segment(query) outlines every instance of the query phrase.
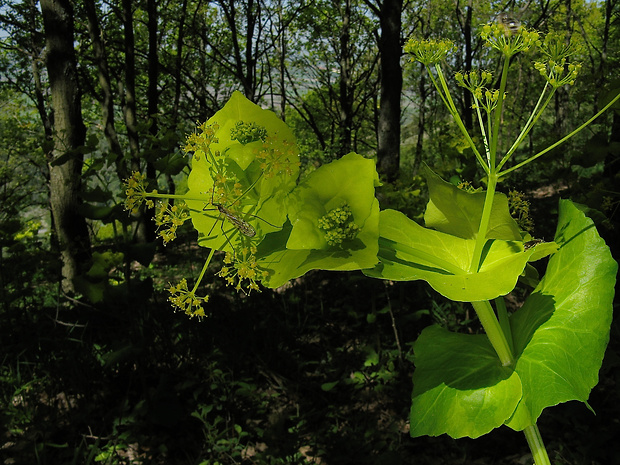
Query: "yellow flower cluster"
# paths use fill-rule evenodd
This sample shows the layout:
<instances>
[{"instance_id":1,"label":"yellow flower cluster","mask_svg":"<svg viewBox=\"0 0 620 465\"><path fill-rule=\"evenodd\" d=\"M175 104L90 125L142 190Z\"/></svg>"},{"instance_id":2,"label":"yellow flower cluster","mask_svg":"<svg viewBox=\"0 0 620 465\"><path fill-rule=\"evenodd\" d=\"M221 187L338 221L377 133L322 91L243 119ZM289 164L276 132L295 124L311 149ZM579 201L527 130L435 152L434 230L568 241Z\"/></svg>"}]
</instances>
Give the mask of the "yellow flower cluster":
<instances>
[{"instance_id":1,"label":"yellow flower cluster","mask_svg":"<svg viewBox=\"0 0 620 465\"><path fill-rule=\"evenodd\" d=\"M508 199L511 216L515 219L521 230L532 233L534 228L534 223L530 215L530 202L525 199L525 195L521 192L512 190L508 194Z\"/></svg>"},{"instance_id":2,"label":"yellow flower cluster","mask_svg":"<svg viewBox=\"0 0 620 465\"><path fill-rule=\"evenodd\" d=\"M404 45L404 51L412 56L411 61L418 61L427 66L438 63L444 60L448 54L454 50L455 46L452 41L444 39L439 40L431 39L423 40L412 38Z\"/></svg>"},{"instance_id":3,"label":"yellow flower cluster","mask_svg":"<svg viewBox=\"0 0 620 465\"><path fill-rule=\"evenodd\" d=\"M564 38L557 34L549 34L546 36L544 41L540 48L541 52L546 59L544 62L535 62L534 66L547 81L555 88L567 85L573 85L580 71L582 65L579 63L568 63L568 59L573 53L571 43L567 44Z\"/></svg>"},{"instance_id":4,"label":"yellow flower cluster","mask_svg":"<svg viewBox=\"0 0 620 465\"><path fill-rule=\"evenodd\" d=\"M279 140L273 137L267 137L263 142L262 148L256 153L256 159L260 161L260 167L266 178L272 177L275 175L284 173L289 176L293 176L293 167L300 167L300 162L294 151L296 146L294 143Z\"/></svg>"},{"instance_id":5,"label":"yellow flower cluster","mask_svg":"<svg viewBox=\"0 0 620 465\"><path fill-rule=\"evenodd\" d=\"M345 202L341 207L330 210L328 213L318 220L318 228L326 232L324 236L327 243L331 246L336 246L347 240L351 240L355 238L360 231L360 227L353 221L352 214L350 207Z\"/></svg>"},{"instance_id":6,"label":"yellow flower cluster","mask_svg":"<svg viewBox=\"0 0 620 465\"><path fill-rule=\"evenodd\" d=\"M520 52L524 52L529 50L533 47L540 45L539 33L533 30L529 30L519 25L519 28L508 28L505 23L493 23L484 25L480 34L481 38L486 41L487 45L491 46L501 52L505 57L510 57Z\"/></svg>"},{"instance_id":7,"label":"yellow flower cluster","mask_svg":"<svg viewBox=\"0 0 620 465\"><path fill-rule=\"evenodd\" d=\"M268 272L260 269L256 260L256 247L253 246L248 248L244 248L237 254L227 252L224 261L225 264L217 274L225 279L228 285L234 286L237 291L242 291L248 295L253 290L260 291L257 281L267 277Z\"/></svg>"},{"instance_id":8,"label":"yellow flower cluster","mask_svg":"<svg viewBox=\"0 0 620 465\"><path fill-rule=\"evenodd\" d=\"M125 209L133 213L137 213L140 206L145 203L148 208L153 208L155 205L153 200L147 198L148 194L153 193L157 193L156 189L150 193L146 191L146 176L137 171L133 172L131 177L127 178L124 182L126 187L125 191L126 195L125 204Z\"/></svg>"},{"instance_id":9,"label":"yellow flower cluster","mask_svg":"<svg viewBox=\"0 0 620 465\"><path fill-rule=\"evenodd\" d=\"M167 291L171 294L168 299L175 308L176 309L184 311L189 317L204 317L205 313L201 303L208 301L208 296L202 297L195 296L195 288L191 291L188 290L186 278L184 278L176 285L170 285Z\"/></svg>"},{"instance_id":10,"label":"yellow flower cluster","mask_svg":"<svg viewBox=\"0 0 620 465\"><path fill-rule=\"evenodd\" d=\"M186 145L183 150L187 153L193 152L195 160L199 160L201 156L206 156L206 154L210 153L210 144L218 142L218 138L214 136L220 126L216 123L210 124L206 122L202 124L198 124L198 131L191 134L187 137Z\"/></svg>"},{"instance_id":11,"label":"yellow flower cluster","mask_svg":"<svg viewBox=\"0 0 620 465\"><path fill-rule=\"evenodd\" d=\"M176 234L177 228L183 224L186 220L190 218L188 206L184 203L181 203L170 206L169 202L160 202L158 205L154 220L158 228L158 234L163 240L164 245L176 238Z\"/></svg>"},{"instance_id":12,"label":"yellow flower cluster","mask_svg":"<svg viewBox=\"0 0 620 465\"><path fill-rule=\"evenodd\" d=\"M474 70L468 72L458 72L454 75L456 80L459 85L469 90L474 96L477 102L472 105L472 108L482 108L489 113L496 107L499 96L499 90L487 89L485 86L491 82L492 78L492 74L490 72L483 70L482 71Z\"/></svg>"},{"instance_id":13,"label":"yellow flower cluster","mask_svg":"<svg viewBox=\"0 0 620 465\"><path fill-rule=\"evenodd\" d=\"M231 140L236 140L243 145L259 140L264 142L267 136L267 129L253 122L247 123L240 121L239 120L231 130Z\"/></svg>"}]
</instances>

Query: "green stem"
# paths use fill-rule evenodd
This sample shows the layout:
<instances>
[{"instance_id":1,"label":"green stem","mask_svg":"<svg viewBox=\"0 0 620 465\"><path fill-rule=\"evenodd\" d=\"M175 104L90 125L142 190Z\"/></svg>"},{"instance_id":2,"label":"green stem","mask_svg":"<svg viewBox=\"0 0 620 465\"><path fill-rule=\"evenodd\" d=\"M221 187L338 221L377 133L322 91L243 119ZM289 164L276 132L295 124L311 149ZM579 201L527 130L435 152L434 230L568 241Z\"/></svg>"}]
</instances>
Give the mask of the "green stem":
<instances>
[{"instance_id":1,"label":"green stem","mask_svg":"<svg viewBox=\"0 0 620 465\"><path fill-rule=\"evenodd\" d=\"M614 103L620 99L620 92L604 107L592 117L583 124L563 138L535 155L516 165L499 173L498 178L503 177L513 171L527 164L552 150L566 141L575 135L586 127L610 108Z\"/></svg>"},{"instance_id":2,"label":"green stem","mask_svg":"<svg viewBox=\"0 0 620 465\"><path fill-rule=\"evenodd\" d=\"M202 201L200 202L210 203L211 200L209 195L195 196L189 196L186 194L175 194L155 193L151 192L146 194L146 197L151 198L179 199L185 200Z\"/></svg>"},{"instance_id":3,"label":"green stem","mask_svg":"<svg viewBox=\"0 0 620 465\"><path fill-rule=\"evenodd\" d=\"M501 124L501 118L503 107L504 94L506 88L510 58L511 57L505 55L500 83L499 94L497 104L495 110L493 126L492 130L493 130L490 143L491 147L490 154L491 152L491 164L490 169L495 171L497 149L498 147L499 131Z\"/></svg>"},{"instance_id":4,"label":"green stem","mask_svg":"<svg viewBox=\"0 0 620 465\"><path fill-rule=\"evenodd\" d=\"M497 182L497 175L489 173L488 178L488 182L484 206L475 245L469 270L469 273L474 273L478 272L483 249L487 239L486 235L490 221L492 208Z\"/></svg>"},{"instance_id":5,"label":"green stem","mask_svg":"<svg viewBox=\"0 0 620 465\"><path fill-rule=\"evenodd\" d=\"M491 305L488 301L477 301L471 303L477 314L490 342L497 354L503 366L509 366L513 364L514 358L512 351L500 324L497 319Z\"/></svg>"},{"instance_id":6,"label":"green stem","mask_svg":"<svg viewBox=\"0 0 620 465\"><path fill-rule=\"evenodd\" d=\"M549 84L546 83L535 107L529 117L521 132L513 144L502 159L497 168L498 172L510 158L512 154L516 151L521 144L523 140L527 135L536 123L548 105L555 92L555 87L548 96L541 108L540 106Z\"/></svg>"},{"instance_id":7,"label":"green stem","mask_svg":"<svg viewBox=\"0 0 620 465\"><path fill-rule=\"evenodd\" d=\"M197 290L203 277L206 272L212 258L216 250L212 248L207 259L195 284L191 292L194 294Z\"/></svg>"},{"instance_id":8,"label":"green stem","mask_svg":"<svg viewBox=\"0 0 620 465\"><path fill-rule=\"evenodd\" d=\"M463 122L452 98L441 68L439 64L435 64L435 69L439 78L441 86L438 85L432 73L428 69L428 73L434 85L437 89L443 101L461 132L464 136L479 162L488 175L489 168L487 164L484 160L468 132Z\"/></svg>"},{"instance_id":9,"label":"green stem","mask_svg":"<svg viewBox=\"0 0 620 465\"><path fill-rule=\"evenodd\" d=\"M497 298L496 297L495 301L499 323L506 338L512 353L516 352L515 351L514 346L508 313L505 303L504 298L501 296Z\"/></svg>"},{"instance_id":10,"label":"green stem","mask_svg":"<svg viewBox=\"0 0 620 465\"><path fill-rule=\"evenodd\" d=\"M490 167L490 159L491 161L490 154L489 143L485 129L484 121L482 115L480 111L480 105L477 97L473 94L476 110L477 116L483 140L485 150L485 154L487 158L487 162L488 162ZM487 113L487 123L488 121L488 111ZM490 125L489 128L490 130Z\"/></svg>"},{"instance_id":11,"label":"green stem","mask_svg":"<svg viewBox=\"0 0 620 465\"><path fill-rule=\"evenodd\" d=\"M523 430L527 441L531 451L536 465L551 465L548 455L541 436L538 428L536 424L527 427Z\"/></svg>"}]
</instances>

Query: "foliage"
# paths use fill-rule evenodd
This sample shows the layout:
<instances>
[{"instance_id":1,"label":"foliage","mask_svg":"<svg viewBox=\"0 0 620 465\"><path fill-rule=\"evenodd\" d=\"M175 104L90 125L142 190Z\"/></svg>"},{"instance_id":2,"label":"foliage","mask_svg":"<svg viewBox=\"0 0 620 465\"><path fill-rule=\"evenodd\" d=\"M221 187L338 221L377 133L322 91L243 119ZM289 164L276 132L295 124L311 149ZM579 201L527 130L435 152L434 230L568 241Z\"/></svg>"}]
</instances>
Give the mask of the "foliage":
<instances>
[{"instance_id":1,"label":"foliage","mask_svg":"<svg viewBox=\"0 0 620 465\"><path fill-rule=\"evenodd\" d=\"M537 464L550 463L535 422L544 408L575 399L585 402L595 384L608 340L617 265L589 219L573 204L567 201L560 204L560 217L555 239L556 243L525 242L526 233L521 233L510 215L507 199L494 191L502 177L550 151L545 149L510 168L502 169L536 122L556 89L565 84L574 84L580 65L565 65L571 50L550 33L541 43L537 33L517 26L517 32L504 30L502 23L482 27L481 37L504 56L499 90L487 89L493 78L487 70L456 74L456 80L472 94L485 151L478 150L456 108L439 65L452 50L451 42L410 40L405 49L426 66L441 97L486 174L487 191L468 193L440 180L429 170L426 175L431 195L425 217L427 230L396 211L382 211L379 263L368 275L385 279L411 280L422 279L450 300L471 301L486 332L486 337L456 334L436 327L426 328L416 342L416 367L411 415L412 436L448 434L454 437L478 437L503 424L524 431ZM541 47L544 61L534 63L547 82L535 107L513 145L501 156L498 151L502 109L511 57L536 45ZM519 311L509 320L502 298L514 288L528 261L539 259L553 253L544 277ZM593 118L551 147L555 147L590 123ZM489 303L496 298L497 314ZM549 85L552 89L550 94L544 95Z\"/></svg>"},{"instance_id":2,"label":"foliage","mask_svg":"<svg viewBox=\"0 0 620 465\"><path fill-rule=\"evenodd\" d=\"M198 132L190 136L185 150L192 153L192 168L188 181L189 191L185 194L164 194L146 189L143 176L137 172L127 180L126 208L135 211L143 202L149 207L156 207L153 199L170 198L186 201L189 216L177 205L169 208L165 201L157 203L167 214L158 214L163 239L174 239L176 228L191 216L193 224L199 235L199 244L212 250L203 268L203 274L216 250L227 252L225 265L218 274L238 290L258 290L258 281L273 289L313 269L351 270L366 268L376 263L379 209L374 193L378 178L373 162L353 153L313 171L300 183L296 185L299 166L297 151L291 132L273 113L259 108L237 92L222 109L200 127ZM208 300L195 294L202 278L202 274L190 290L186 281L170 288L172 304L192 316L205 316L201 302Z\"/></svg>"},{"instance_id":3,"label":"foliage","mask_svg":"<svg viewBox=\"0 0 620 465\"><path fill-rule=\"evenodd\" d=\"M205 316L201 301L194 293L215 250L228 252L220 274L238 289L256 290L258 280L273 288L312 269L364 269L365 275L386 280L424 280L449 300L471 302L487 335L456 334L434 326L425 329L415 344L416 360L411 415L411 436L448 434L476 438L504 424L525 433L537 464L550 463L535 423L545 407L575 399L585 402L597 379L608 338L617 265L603 241L584 214L568 201L561 203L559 222L554 243L535 240L512 219L507 197L495 191L502 177L548 153L549 147L510 167L504 167L536 123L558 87L575 82L580 66L565 63L571 52L551 34L541 41L537 32L518 26L516 32L496 23L482 27L481 37L504 57L499 89L488 88L493 78L489 71L456 73L456 81L472 94L484 149L479 150L458 112L439 64L453 49L451 42L410 40L406 50L426 66L442 99L486 175L487 191L463 190L426 169L425 176L430 195L422 227L394 209L380 212L373 192L379 177L359 155L351 154L317 169L295 187L292 167L298 168L292 137L275 115L261 110L236 93L225 107L188 139L187 151L194 151L188 194L169 196L146 190L139 172L127 181L127 208L134 209L143 201L153 206L152 198L186 199L202 245L212 249L196 286L190 291L185 280L171 289L173 304L191 316ZM499 153L501 118L511 56L541 46L543 61L533 64L547 82L524 128L504 154ZM529 263L553 254L546 274L510 321L502 297L512 292ZM555 147L590 123L594 118L551 147ZM325 383L322 388L330 391L336 384ZM489 301L496 300L497 315ZM213 230L220 221L221 233Z\"/></svg>"},{"instance_id":4,"label":"foliage","mask_svg":"<svg viewBox=\"0 0 620 465\"><path fill-rule=\"evenodd\" d=\"M415 1L404 11L406 36L450 40L457 51L431 67L436 87L424 66L408 67L403 120L408 130L399 184L379 186L372 159L377 132L378 22L367 2L182 2L158 6L154 30L144 2L132 2L132 23L120 2L94 3L105 47L99 56L84 2L75 2L76 40L84 116L91 137L78 151L85 155L81 212L97 239L76 301L66 301L55 285L60 263L49 251L48 221L36 206L46 206L46 139L54 128L46 80L43 25L36 2L0 2L1 40L2 150L0 219L2 300L2 424L7 430L4 450L26 463L310 463L451 463L465 455L471 462L522 461L523 451L503 429L496 431L500 448L482 436L480 442L418 437L422 434L482 435L502 423L527 432L534 421L548 432L564 431L549 442L557 463L612 463L606 443L614 439L613 418L617 418L614 330L598 387L594 389L607 333L614 266L586 211L604 236L615 208L613 112L571 133L582 114L599 114L615 95L610 77L618 62L617 14L597 2L530 4L510 22L489 23L478 36L475 27L498 17L495 3L473 1L453 8L445 2ZM130 178L140 197L152 196L156 231L169 247L155 254L155 244L135 244L140 218L122 212L122 181L134 170L147 174ZM536 42L529 26L540 28L543 54L523 50L497 65L496 52L510 52L524 31ZM575 204L533 197L558 190L595 208L609 207L608 218ZM209 315L208 324L197 326L170 314L167 299L192 315ZM590 418L571 405L545 408L574 398L606 414ZM500 295L514 288L512 293L490 305L474 303L483 323L477 322L466 301ZM498 167L498 180L525 193L519 198L498 194L491 166ZM496 354L500 331L507 335L503 353L513 354L513 366L503 367ZM481 398L498 407L472 420L464 405L479 407ZM535 218L536 232L510 218L530 201L524 220ZM185 152L177 146L196 120L203 122ZM316 271L360 269L386 280ZM266 152L289 165L272 176ZM572 288L597 302L581 312ZM457 302L420 290L423 280ZM236 295L226 284L249 293L261 284L275 291ZM276 111L289 126L233 91ZM181 249L180 266L161 266ZM103 63L108 66L110 95L105 94ZM510 77L502 91L503 67L510 61ZM345 155L349 128L352 148L363 155ZM470 192L455 188L462 180L476 185ZM441 403L432 419L426 413L437 398ZM576 376L563 360L583 365ZM537 104L536 91L543 87L551 90ZM138 84L134 95L128 85L133 71ZM496 310L500 328L487 329ZM136 121L126 112L135 98ZM432 318L443 326L421 330ZM480 219L495 233L481 234ZM549 225L559 209L561 226ZM198 230L200 247L195 247L192 225ZM480 323L492 337L493 345L480 332ZM411 394L413 348L417 354ZM509 319L503 300L515 306ZM570 139L547 150L568 132ZM456 379L438 371L447 366ZM195 270L195 258L207 263Z\"/></svg>"}]
</instances>

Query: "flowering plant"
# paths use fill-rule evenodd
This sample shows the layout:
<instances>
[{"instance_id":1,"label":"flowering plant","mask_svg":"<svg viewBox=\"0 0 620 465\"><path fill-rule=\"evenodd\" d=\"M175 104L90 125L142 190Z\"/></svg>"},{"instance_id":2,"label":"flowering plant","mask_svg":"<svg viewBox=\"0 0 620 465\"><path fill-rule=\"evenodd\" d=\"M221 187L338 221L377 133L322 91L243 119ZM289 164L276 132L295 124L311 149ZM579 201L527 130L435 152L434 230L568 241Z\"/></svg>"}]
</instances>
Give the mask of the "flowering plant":
<instances>
[{"instance_id":1,"label":"flowering plant","mask_svg":"<svg viewBox=\"0 0 620 465\"><path fill-rule=\"evenodd\" d=\"M379 183L373 161L353 153L318 169L299 182L298 153L292 133L273 113L263 110L236 92L221 110L189 137L185 150L193 155L187 194L169 195L146 190L143 176L136 172L127 182L127 208L157 207L156 220L164 242L174 239L177 227L190 217L199 235L199 244L212 250L192 290L185 280L170 287L172 304L192 316L205 316L204 298L195 294L216 249L225 252L224 267L217 273L238 289L249 292L258 288L258 283L274 288L313 269L346 270L362 269L367 276L389 280L424 280L448 299L472 303L486 334L476 335L456 334L434 325L425 329L414 345L416 367L410 421L412 436L448 434L453 437L477 437L503 425L524 432L537 465L550 464L536 422L544 408L571 400L585 401L595 385L609 335L617 263L582 208L566 199L560 202L558 224L554 240L547 243L534 238L512 218L507 197L496 189L509 174L549 152L587 126L620 98L616 96L590 120L551 146L510 167L510 161L547 106L558 87L575 83L580 65L569 61L571 50L553 35L541 39L538 33L513 22L484 25L480 36L503 56L499 88L489 88L494 76L484 69L455 75L457 83L472 93L482 146L477 146L461 118L446 83L441 62L455 47L448 41L410 40L404 50L423 64L485 175L486 191L470 192L451 185L425 167L430 196L422 227L396 210L380 210L374 190ZM533 64L546 80L538 102L512 145L501 155L499 145L510 60L513 55L539 47L543 60ZM504 300L521 279L534 287L521 309L509 316ZM550 256L545 276L540 280L530 262ZM169 206L168 199L183 201Z\"/></svg>"}]
</instances>

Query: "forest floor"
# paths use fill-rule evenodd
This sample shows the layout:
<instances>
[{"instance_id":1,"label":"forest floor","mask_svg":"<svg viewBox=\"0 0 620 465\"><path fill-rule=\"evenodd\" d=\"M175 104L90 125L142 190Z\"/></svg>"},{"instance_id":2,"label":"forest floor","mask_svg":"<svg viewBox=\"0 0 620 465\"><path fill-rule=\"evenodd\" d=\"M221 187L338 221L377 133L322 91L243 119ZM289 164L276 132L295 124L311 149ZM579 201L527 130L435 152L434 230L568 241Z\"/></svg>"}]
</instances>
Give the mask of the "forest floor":
<instances>
[{"instance_id":1,"label":"forest floor","mask_svg":"<svg viewBox=\"0 0 620 465\"><path fill-rule=\"evenodd\" d=\"M206 306L209 317L200 322L171 310L164 287L185 277L190 281L198 275L207 252L190 239L181 239L156 255L152 267L136 267L139 277L127 292L109 295L101 304L74 303L13 306L0 311L0 331L2 350L0 464L114 463L119 464L281 464L466 465L523 465L533 463L523 434L503 427L477 439L452 439L446 436L410 438L408 424L414 366L412 344L424 327L437 322L457 331L474 332L479 330L466 305L447 301L420 282L384 282L365 277L361 273L311 272L283 287L246 296L226 287L222 278L213 277L202 291L212 296ZM596 416L583 403L571 402L544 410L538 425L554 465L620 465L617 443L620 432L620 327L615 321L599 381L588 400Z\"/></svg>"}]
</instances>

